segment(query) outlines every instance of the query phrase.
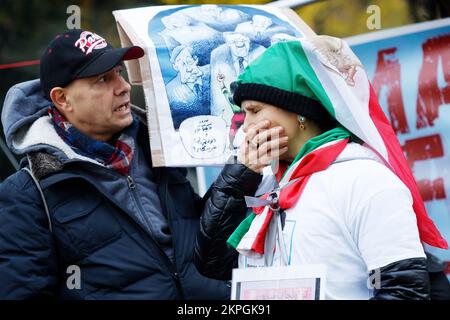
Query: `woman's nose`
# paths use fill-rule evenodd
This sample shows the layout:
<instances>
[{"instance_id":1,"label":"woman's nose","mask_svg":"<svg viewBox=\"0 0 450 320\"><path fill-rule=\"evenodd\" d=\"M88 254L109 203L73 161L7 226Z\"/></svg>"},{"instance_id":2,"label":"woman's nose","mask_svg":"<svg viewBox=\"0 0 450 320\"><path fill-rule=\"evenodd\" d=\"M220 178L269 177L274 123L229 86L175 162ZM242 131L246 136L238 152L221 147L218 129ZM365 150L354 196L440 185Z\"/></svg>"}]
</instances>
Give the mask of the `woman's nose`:
<instances>
[{"instance_id":1,"label":"woman's nose","mask_svg":"<svg viewBox=\"0 0 450 320\"><path fill-rule=\"evenodd\" d=\"M243 126L242 124L242 129L244 133L247 133L247 131L249 127L250 125L251 127L252 122L250 118L252 117L248 115L246 115L244 119Z\"/></svg>"}]
</instances>

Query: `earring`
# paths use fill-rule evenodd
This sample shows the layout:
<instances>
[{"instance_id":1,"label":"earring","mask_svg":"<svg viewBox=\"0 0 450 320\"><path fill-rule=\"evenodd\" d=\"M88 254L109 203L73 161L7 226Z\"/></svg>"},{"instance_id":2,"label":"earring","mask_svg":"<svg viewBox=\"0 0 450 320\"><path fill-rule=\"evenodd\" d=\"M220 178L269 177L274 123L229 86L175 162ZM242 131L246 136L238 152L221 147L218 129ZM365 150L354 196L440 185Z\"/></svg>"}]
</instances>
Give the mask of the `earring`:
<instances>
[{"instance_id":1,"label":"earring","mask_svg":"<svg viewBox=\"0 0 450 320\"><path fill-rule=\"evenodd\" d=\"M305 119L304 117L299 115L298 118L298 119L300 123L300 127L303 131L305 128Z\"/></svg>"}]
</instances>

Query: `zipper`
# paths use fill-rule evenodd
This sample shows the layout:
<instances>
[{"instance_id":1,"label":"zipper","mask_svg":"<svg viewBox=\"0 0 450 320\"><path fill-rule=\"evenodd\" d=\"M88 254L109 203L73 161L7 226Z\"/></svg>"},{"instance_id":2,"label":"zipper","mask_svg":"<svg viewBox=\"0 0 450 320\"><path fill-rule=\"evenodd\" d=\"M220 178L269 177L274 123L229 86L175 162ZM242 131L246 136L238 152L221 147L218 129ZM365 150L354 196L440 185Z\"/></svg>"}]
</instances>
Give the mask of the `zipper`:
<instances>
[{"instance_id":1,"label":"zipper","mask_svg":"<svg viewBox=\"0 0 450 320\"><path fill-rule=\"evenodd\" d=\"M173 264L174 268L172 272L172 276L177 286L180 295L182 300L184 300L184 294L179 275L176 269L177 268L176 259L176 243L175 239L172 238L173 258ZM164 200L161 204L162 209L164 214L165 213L168 220L169 229L171 230L171 234L173 234L172 231L171 227L172 223L172 217L170 213L170 210L168 210L167 205L170 203L168 197L168 184L166 179L162 191L164 194L163 196ZM165 174L167 174L167 171L164 171Z\"/></svg>"},{"instance_id":2,"label":"zipper","mask_svg":"<svg viewBox=\"0 0 450 320\"><path fill-rule=\"evenodd\" d=\"M128 188L132 196L134 202L137 208L137 210L136 214L141 225L142 224L148 224L143 216L143 214L144 210L136 194L135 193L136 186L133 179L130 174L126 177ZM142 228L147 231L146 232L152 236L153 239L153 235L148 231L152 231L151 230L148 226ZM161 251L163 251L162 248ZM155 241L157 244L156 240Z\"/></svg>"},{"instance_id":3,"label":"zipper","mask_svg":"<svg viewBox=\"0 0 450 320\"><path fill-rule=\"evenodd\" d=\"M180 279L179 274L176 267L176 258L175 241L172 241L172 244L174 256L174 261L172 262L158 243L152 234L147 231L140 221L134 220L137 224L151 239L155 248L156 248L169 271L177 289L181 300L184 300L184 295ZM142 212L144 212L141 203L137 200L136 191L136 186L130 172L130 174L126 176L127 185L138 208L140 218L142 218ZM166 206L168 199L167 180L165 184L164 195L164 201L162 201L161 205L168 218L169 226L172 235L173 235L171 227L171 215L169 214ZM69 163L80 162L84 164L87 162L77 159L72 159L65 162L65 163ZM114 175L122 179L124 175L112 171ZM105 196L118 206L120 208L120 204L111 199L105 194ZM99 164L91 163L91 164L105 168ZM87 179L83 178L85 180L95 186L92 182ZM102 193L99 189L95 188L100 192ZM131 172L131 165L130 170Z\"/></svg>"},{"instance_id":4,"label":"zipper","mask_svg":"<svg viewBox=\"0 0 450 320\"><path fill-rule=\"evenodd\" d=\"M135 189L135 185L133 180L131 176L129 174L127 177L128 187L131 191L131 189Z\"/></svg>"}]
</instances>

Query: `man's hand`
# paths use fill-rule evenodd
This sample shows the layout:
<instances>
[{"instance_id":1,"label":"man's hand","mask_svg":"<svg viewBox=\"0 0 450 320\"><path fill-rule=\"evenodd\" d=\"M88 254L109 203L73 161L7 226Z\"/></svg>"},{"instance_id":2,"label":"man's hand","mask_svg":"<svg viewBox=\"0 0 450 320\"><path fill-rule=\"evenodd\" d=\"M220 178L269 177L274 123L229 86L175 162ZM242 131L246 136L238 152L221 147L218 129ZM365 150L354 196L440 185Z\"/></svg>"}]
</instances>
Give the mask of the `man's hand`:
<instances>
[{"instance_id":1,"label":"man's hand","mask_svg":"<svg viewBox=\"0 0 450 320\"><path fill-rule=\"evenodd\" d=\"M263 168L270 164L272 160L279 159L281 155L285 154L288 149L287 145L288 141L288 137L284 133L284 129L281 127L276 127L270 128L270 120L265 120L249 127L246 133L245 138L238 152L237 160L255 172L262 173Z\"/></svg>"}]
</instances>

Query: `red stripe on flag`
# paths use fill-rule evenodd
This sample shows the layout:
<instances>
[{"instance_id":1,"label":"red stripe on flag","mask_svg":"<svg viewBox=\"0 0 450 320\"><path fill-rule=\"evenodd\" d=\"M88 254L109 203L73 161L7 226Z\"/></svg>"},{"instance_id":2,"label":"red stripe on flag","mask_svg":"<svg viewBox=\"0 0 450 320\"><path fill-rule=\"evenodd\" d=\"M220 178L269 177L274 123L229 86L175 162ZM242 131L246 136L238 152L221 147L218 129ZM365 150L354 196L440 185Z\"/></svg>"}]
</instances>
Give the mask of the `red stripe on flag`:
<instances>
[{"instance_id":1,"label":"red stripe on flag","mask_svg":"<svg viewBox=\"0 0 450 320\"><path fill-rule=\"evenodd\" d=\"M13 63L8 64L0 65L0 69L8 69L22 67L34 65L40 64L40 60L31 60L29 61L25 61Z\"/></svg>"},{"instance_id":2,"label":"red stripe on flag","mask_svg":"<svg viewBox=\"0 0 450 320\"><path fill-rule=\"evenodd\" d=\"M270 208L267 213L266 217L261 228L258 233L251 248L254 252L261 254L264 254L264 248L265 238L272 218L273 214L272 210Z\"/></svg>"},{"instance_id":3,"label":"red stripe on flag","mask_svg":"<svg viewBox=\"0 0 450 320\"><path fill-rule=\"evenodd\" d=\"M369 109L369 114L385 144L388 155L388 161L396 175L402 180L411 192L413 199L413 208L416 214L418 228L421 240L429 245L445 249L448 249L447 241L443 238L431 219L428 216L420 193L414 178L410 170L402 149L399 143L396 135L386 116L380 106L375 92L369 81L370 92Z\"/></svg>"},{"instance_id":4,"label":"red stripe on flag","mask_svg":"<svg viewBox=\"0 0 450 320\"><path fill-rule=\"evenodd\" d=\"M330 165L344 149L348 143L348 138L328 146L317 149L311 152L307 155L299 162L289 178L289 182L297 178L301 179L288 186L280 190L279 197L279 205L281 209L288 209L294 206L300 197L312 174L327 169ZM266 217L252 245L251 249L255 252L262 254L264 254L265 239L273 214L272 210L269 209ZM264 210L264 206L260 207L252 208L257 215ZM279 183L283 173L281 170L278 170L276 175ZM280 169L286 170L287 166L280 163ZM265 199L268 197L268 193L261 198Z\"/></svg>"},{"instance_id":5,"label":"red stripe on flag","mask_svg":"<svg viewBox=\"0 0 450 320\"><path fill-rule=\"evenodd\" d=\"M289 180L292 180L298 178L302 179L290 185L280 192L280 200L279 198L280 207L284 209L290 208L295 205L301 195L306 184L313 173L326 170L344 149L348 143L348 139L345 139L328 146L314 150L304 157L294 170Z\"/></svg>"}]
</instances>

